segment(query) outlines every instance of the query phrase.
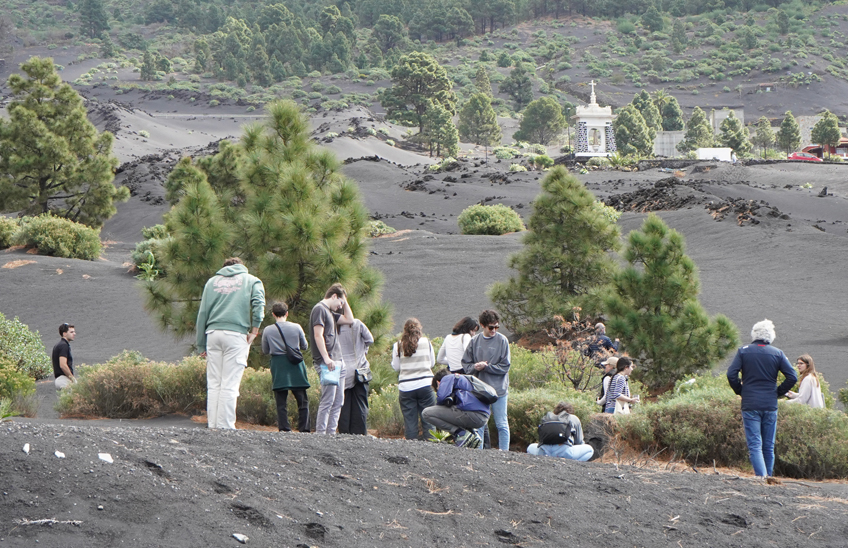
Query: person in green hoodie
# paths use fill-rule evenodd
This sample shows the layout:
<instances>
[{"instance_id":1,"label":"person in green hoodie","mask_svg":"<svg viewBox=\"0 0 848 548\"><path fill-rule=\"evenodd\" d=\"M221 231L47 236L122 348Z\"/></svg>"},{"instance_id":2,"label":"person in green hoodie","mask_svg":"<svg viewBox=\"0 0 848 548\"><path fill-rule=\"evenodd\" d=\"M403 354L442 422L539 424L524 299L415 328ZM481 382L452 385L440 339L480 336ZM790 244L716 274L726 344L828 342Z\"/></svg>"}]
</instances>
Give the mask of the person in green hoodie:
<instances>
[{"instance_id":1,"label":"person in green hoodie","mask_svg":"<svg viewBox=\"0 0 848 548\"><path fill-rule=\"evenodd\" d=\"M262 281L250 274L240 258L234 257L226 260L216 275L209 279L204 288L196 324L196 344L201 356L207 358L207 422L209 428L235 429L236 406L241 378L247 365L250 346L257 335L265 312L265 291Z\"/></svg>"}]
</instances>

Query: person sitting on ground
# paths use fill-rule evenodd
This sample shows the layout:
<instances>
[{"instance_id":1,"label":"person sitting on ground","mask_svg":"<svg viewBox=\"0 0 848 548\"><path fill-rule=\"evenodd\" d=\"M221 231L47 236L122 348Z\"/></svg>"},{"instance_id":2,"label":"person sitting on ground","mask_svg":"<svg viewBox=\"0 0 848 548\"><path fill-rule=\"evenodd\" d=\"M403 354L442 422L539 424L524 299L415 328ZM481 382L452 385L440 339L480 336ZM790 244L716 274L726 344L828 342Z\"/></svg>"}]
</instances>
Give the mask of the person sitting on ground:
<instances>
[{"instance_id":1,"label":"person sitting on ground","mask_svg":"<svg viewBox=\"0 0 848 548\"><path fill-rule=\"evenodd\" d=\"M631 397L628 379L635 368L635 365L630 358L625 356L618 359L616 365L616 374L610 382L605 407L605 413L613 414L616 413L629 413L631 404L640 402L640 396ZM617 401L620 405L616 405Z\"/></svg>"},{"instance_id":2,"label":"person sitting on ground","mask_svg":"<svg viewBox=\"0 0 848 548\"><path fill-rule=\"evenodd\" d=\"M548 412L543 418L539 428L540 442L531 444L527 449L527 453L539 456L547 456L563 458L584 462L590 460L594 454L594 450L591 445L584 443L582 425L580 419L575 415L573 406L566 402L559 402L552 412Z\"/></svg>"},{"instance_id":3,"label":"person sitting on ground","mask_svg":"<svg viewBox=\"0 0 848 548\"><path fill-rule=\"evenodd\" d=\"M277 302L272 305L271 311L276 321L263 330L261 343L262 353L271 356L272 391L274 392L277 410L279 431L291 431L287 410L287 400L289 390L294 395L298 406L298 432L310 432L309 415L309 405L307 391L310 385L307 379L307 371L303 360L302 351L308 349L308 344L303 330L299 324L287 321L289 308L285 302ZM296 349L301 350L300 354L292 351Z\"/></svg>"},{"instance_id":4,"label":"person sitting on ground","mask_svg":"<svg viewBox=\"0 0 848 548\"><path fill-rule=\"evenodd\" d=\"M448 432L453 436L455 444L460 447L477 448L482 442L482 438L474 431L487 424L490 414L490 406L479 399L473 394L472 377L457 373L452 373L447 369L442 369L435 374L432 383L433 389L437 391L436 405L426 408L423 412L423 419L437 428Z\"/></svg>"},{"instance_id":5,"label":"person sitting on ground","mask_svg":"<svg viewBox=\"0 0 848 548\"><path fill-rule=\"evenodd\" d=\"M422 325L416 318L410 318L405 322L401 340L393 345L391 366L399 373L399 402L404 420L405 439L419 439L419 416L421 421L424 439L429 439L429 432L433 427L422 416L423 411L437 402L431 386L434 375L432 369L435 364L435 355L431 344L427 337L422 336Z\"/></svg>"},{"instance_id":6,"label":"person sitting on ground","mask_svg":"<svg viewBox=\"0 0 848 548\"><path fill-rule=\"evenodd\" d=\"M344 401L340 415L338 429L340 434L350 434L367 435L368 397L370 382L363 379L370 378L370 365L366 356L369 348L374 342L373 335L365 324L358 319L354 319L352 324L339 326L339 339L342 350L343 361L350 368L345 378Z\"/></svg>"},{"instance_id":7,"label":"person sitting on ground","mask_svg":"<svg viewBox=\"0 0 848 548\"><path fill-rule=\"evenodd\" d=\"M798 403L805 404L814 408L824 408L825 406L821 389L812 357L806 354L799 357L795 363L800 373L800 386L798 392L788 391L786 394L790 400L786 403Z\"/></svg>"},{"instance_id":8,"label":"person sitting on ground","mask_svg":"<svg viewBox=\"0 0 848 548\"><path fill-rule=\"evenodd\" d=\"M463 369L461 361L465 351L472 338L476 334L480 327L478 321L471 317L466 316L462 319L454 326L451 334L446 336L440 349L436 361L441 364L447 365L451 373L462 373Z\"/></svg>"},{"instance_id":9,"label":"person sitting on ground","mask_svg":"<svg viewBox=\"0 0 848 548\"><path fill-rule=\"evenodd\" d=\"M603 412L606 405L607 395L612 377L616 374L616 367L619 357L610 357L600 363L604 368L604 372L602 380L601 389L596 403L601 406L601 412Z\"/></svg>"},{"instance_id":10,"label":"person sitting on ground","mask_svg":"<svg viewBox=\"0 0 848 548\"><path fill-rule=\"evenodd\" d=\"M620 340L616 338L614 342L605 334L605 325L602 323L597 323L595 327L595 336L588 346L589 356L595 358L600 352L603 349L609 352L617 352L620 344Z\"/></svg>"}]
</instances>

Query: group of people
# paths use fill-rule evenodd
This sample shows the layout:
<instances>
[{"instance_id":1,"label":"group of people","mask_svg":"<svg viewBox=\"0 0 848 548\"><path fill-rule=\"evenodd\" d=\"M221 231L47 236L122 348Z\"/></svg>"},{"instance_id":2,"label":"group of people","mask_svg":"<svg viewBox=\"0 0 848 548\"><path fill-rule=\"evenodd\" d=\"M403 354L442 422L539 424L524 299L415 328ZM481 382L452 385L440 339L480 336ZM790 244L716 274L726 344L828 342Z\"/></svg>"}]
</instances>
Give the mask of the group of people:
<instances>
[{"instance_id":1,"label":"group of people","mask_svg":"<svg viewBox=\"0 0 848 548\"><path fill-rule=\"evenodd\" d=\"M428 439L436 429L448 432L458 447L484 448L490 415L495 421L499 450L509 451L510 433L507 412L511 358L508 340L500 331L500 317L495 310L484 310L477 319L465 316L446 337L437 355L416 317L406 320L401 338L392 348L392 368L398 372L399 404L403 415L405 439ZM298 431L311 432L307 391L310 386L302 353L311 348L312 361L322 383L314 432L325 434L367 434L368 396L371 373L366 353L375 340L365 324L353 316L344 286L334 283L310 312L308 339L300 325L288 321L288 306L280 301L270 306L275 322L264 329L261 340L262 352L269 356L280 431L291 431L287 410L288 392L294 394L298 409ZM205 284L197 317L196 346L207 362L207 416L209 428L234 429L239 388L250 349L265 315L265 292L261 280L251 275L238 257L233 257ZM775 337L773 322L765 320L754 325L751 334L753 342L740 348L727 371L728 383L741 398L743 422L751 462L757 476L773 475L778 398L786 396L791 403L823 408L824 402L812 357L805 353L796 362L800 376L799 392L790 391L799 379L784 353L771 345ZM581 422L568 402L560 402L539 424L539 443L530 444L528 453L586 461L594 455L592 447L584 442ZM637 365L628 356L613 356L600 361L604 374L597 403L603 413L627 413L641 398L631 395L628 380ZM70 343L76 338L75 326L65 323L59 327L60 340L53 349L53 368L57 390L76 382ZM599 323L588 346L589 356L618 351L619 341L607 338L604 325ZM777 380L781 373L786 377L778 387ZM437 363L447 366L434 372Z\"/></svg>"}]
</instances>

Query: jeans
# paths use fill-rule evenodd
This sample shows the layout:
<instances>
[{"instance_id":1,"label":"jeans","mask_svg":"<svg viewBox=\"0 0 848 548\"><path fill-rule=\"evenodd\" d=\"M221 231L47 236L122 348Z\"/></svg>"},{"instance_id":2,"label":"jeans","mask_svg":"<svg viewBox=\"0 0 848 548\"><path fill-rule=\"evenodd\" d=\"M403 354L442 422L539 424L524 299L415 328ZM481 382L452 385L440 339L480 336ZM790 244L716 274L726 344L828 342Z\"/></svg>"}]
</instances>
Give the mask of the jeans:
<instances>
[{"instance_id":1,"label":"jeans","mask_svg":"<svg viewBox=\"0 0 848 548\"><path fill-rule=\"evenodd\" d=\"M423 418L422 412L427 408L436 405L436 400L435 393L429 385L415 390L399 392L399 402L404 420L405 439L419 439L419 417L423 431L423 439L429 439L430 435L429 433L434 427Z\"/></svg>"},{"instance_id":2,"label":"jeans","mask_svg":"<svg viewBox=\"0 0 848 548\"><path fill-rule=\"evenodd\" d=\"M335 435L338 426L340 414L344 401L344 388L347 370L343 366L342 360L336 360L334 365L338 368L341 367L339 385L321 385L321 390L316 420L315 432L321 434Z\"/></svg>"},{"instance_id":3,"label":"jeans","mask_svg":"<svg viewBox=\"0 0 848 548\"><path fill-rule=\"evenodd\" d=\"M498 448L503 451L509 451L510 443L510 432L507 413L508 393L500 397L496 402L491 405L491 414L494 420L498 435ZM476 432L482 439L485 434L485 426ZM483 449L483 443L479 448Z\"/></svg>"},{"instance_id":4,"label":"jeans","mask_svg":"<svg viewBox=\"0 0 848 548\"><path fill-rule=\"evenodd\" d=\"M291 391L297 401L298 409L298 431L303 432L309 432L310 428L309 405L307 391L304 387L300 389L292 389ZM288 417L287 406L288 390L279 389L274 391L278 417L278 427L279 431L292 431Z\"/></svg>"},{"instance_id":5,"label":"jeans","mask_svg":"<svg viewBox=\"0 0 848 548\"><path fill-rule=\"evenodd\" d=\"M340 415L338 429L340 434L350 434L367 435L368 397L369 385L355 381L353 387L344 390L344 400ZM355 374L355 370L350 373Z\"/></svg>"},{"instance_id":6,"label":"jeans","mask_svg":"<svg viewBox=\"0 0 848 548\"><path fill-rule=\"evenodd\" d=\"M743 422L749 453L749 457L756 476L772 476L774 463L774 449L777 421L777 410L767 411L742 411Z\"/></svg>"},{"instance_id":7,"label":"jeans","mask_svg":"<svg viewBox=\"0 0 848 548\"><path fill-rule=\"evenodd\" d=\"M556 445L541 445L534 443L528 446L527 451L530 455L557 457L569 459L584 462L588 461L594 455L594 450L590 444L583 444L571 446L566 444Z\"/></svg>"},{"instance_id":8,"label":"jeans","mask_svg":"<svg viewBox=\"0 0 848 548\"><path fill-rule=\"evenodd\" d=\"M207 420L209 428L235 429L236 413L236 407L241 379L246 368L250 346L247 341L247 334L224 330L213 330L207 333Z\"/></svg>"}]
</instances>

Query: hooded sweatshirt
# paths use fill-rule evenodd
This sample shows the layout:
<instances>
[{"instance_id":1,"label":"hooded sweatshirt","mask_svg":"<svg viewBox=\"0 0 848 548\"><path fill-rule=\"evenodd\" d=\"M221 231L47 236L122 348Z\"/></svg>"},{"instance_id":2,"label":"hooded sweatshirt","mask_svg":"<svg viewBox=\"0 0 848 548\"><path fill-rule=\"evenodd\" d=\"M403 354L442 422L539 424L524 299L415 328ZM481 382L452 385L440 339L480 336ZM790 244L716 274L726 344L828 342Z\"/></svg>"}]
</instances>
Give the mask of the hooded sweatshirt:
<instances>
[{"instance_id":1,"label":"hooded sweatshirt","mask_svg":"<svg viewBox=\"0 0 848 548\"><path fill-rule=\"evenodd\" d=\"M248 269L243 265L231 265L220 269L205 285L196 324L196 337L198 352L206 352L207 333L214 330L224 330L247 334L252 327L259 327L264 317L265 297L264 286L258 278L248 273Z\"/></svg>"}]
</instances>

